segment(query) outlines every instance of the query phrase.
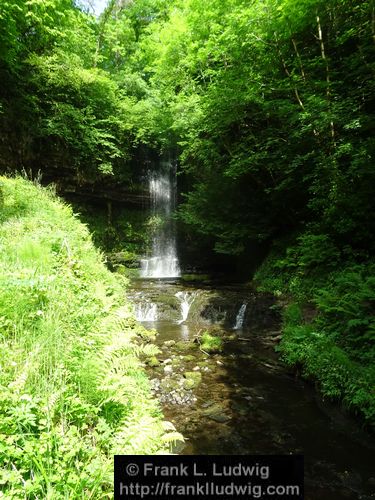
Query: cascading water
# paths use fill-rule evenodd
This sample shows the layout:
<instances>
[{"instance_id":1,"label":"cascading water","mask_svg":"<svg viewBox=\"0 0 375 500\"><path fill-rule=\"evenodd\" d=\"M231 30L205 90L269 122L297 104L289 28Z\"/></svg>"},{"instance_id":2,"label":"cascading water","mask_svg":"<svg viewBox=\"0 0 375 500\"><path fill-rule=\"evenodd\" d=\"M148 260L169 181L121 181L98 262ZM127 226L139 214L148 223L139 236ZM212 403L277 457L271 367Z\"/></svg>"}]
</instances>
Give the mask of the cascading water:
<instances>
[{"instance_id":1,"label":"cascading water","mask_svg":"<svg viewBox=\"0 0 375 500\"><path fill-rule=\"evenodd\" d=\"M196 294L194 293L178 291L175 295L180 301L181 305L181 320L177 323L181 324L185 322L187 320L188 316L191 306L194 301Z\"/></svg>"},{"instance_id":2,"label":"cascading water","mask_svg":"<svg viewBox=\"0 0 375 500\"><path fill-rule=\"evenodd\" d=\"M137 320L141 322L153 322L157 320L157 307L155 303L149 302L140 302L135 304L135 315Z\"/></svg>"},{"instance_id":3,"label":"cascading water","mask_svg":"<svg viewBox=\"0 0 375 500\"><path fill-rule=\"evenodd\" d=\"M245 304L242 304L236 317L236 322L234 327L233 328L234 330L238 330L243 328L243 327L245 316L247 305L247 303L243 303Z\"/></svg>"},{"instance_id":4,"label":"cascading water","mask_svg":"<svg viewBox=\"0 0 375 500\"><path fill-rule=\"evenodd\" d=\"M152 246L152 255L148 258L142 259L141 264L141 277L148 278L170 278L180 276L180 272L176 246L176 234L174 221L171 217L173 211L176 205L176 174L175 169L170 162L163 162L159 171L150 172L148 176L150 196L151 198L151 212L156 228L154 232Z\"/></svg>"}]
</instances>

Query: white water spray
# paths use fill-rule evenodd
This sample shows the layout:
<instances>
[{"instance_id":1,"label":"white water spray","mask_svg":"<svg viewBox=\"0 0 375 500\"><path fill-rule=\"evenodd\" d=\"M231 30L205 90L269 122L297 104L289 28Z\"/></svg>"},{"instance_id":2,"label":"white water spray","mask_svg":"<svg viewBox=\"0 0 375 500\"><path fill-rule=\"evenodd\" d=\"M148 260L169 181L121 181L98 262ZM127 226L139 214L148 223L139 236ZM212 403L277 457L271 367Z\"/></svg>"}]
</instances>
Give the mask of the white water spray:
<instances>
[{"instance_id":1,"label":"white water spray","mask_svg":"<svg viewBox=\"0 0 375 500\"><path fill-rule=\"evenodd\" d=\"M245 304L242 304L236 317L236 321L235 325L233 329L236 330L242 329L244 322L245 315L247 306L247 303L243 303Z\"/></svg>"},{"instance_id":2,"label":"white water spray","mask_svg":"<svg viewBox=\"0 0 375 500\"><path fill-rule=\"evenodd\" d=\"M171 217L176 204L176 180L175 171L171 163L167 162L161 165L162 170L149 173L149 188L151 200L151 213L155 221L156 227L153 237L152 250L152 256L141 260L141 277L148 278L170 278L180 276L180 272L176 246L176 236L175 225Z\"/></svg>"},{"instance_id":3,"label":"white water spray","mask_svg":"<svg viewBox=\"0 0 375 500\"><path fill-rule=\"evenodd\" d=\"M180 291L175 294L175 296L180 300L181 308L181 319L178 324L180 324L184 323L187 320L191 306L193 303L196 296L196 293L186 292Z\"/></svg>"},{"instance_id":4,"label":"white water spray","mask_svg":"<svg viewBox=\"0 0 375 500\"><path fill-rule=\"evenodd\" d=\"M136 304L135 305L135 315L137 320L141 322L153 322L157 320L157 307L155 303L149 302L140 302Z\"/></svg>"}]
</instances>

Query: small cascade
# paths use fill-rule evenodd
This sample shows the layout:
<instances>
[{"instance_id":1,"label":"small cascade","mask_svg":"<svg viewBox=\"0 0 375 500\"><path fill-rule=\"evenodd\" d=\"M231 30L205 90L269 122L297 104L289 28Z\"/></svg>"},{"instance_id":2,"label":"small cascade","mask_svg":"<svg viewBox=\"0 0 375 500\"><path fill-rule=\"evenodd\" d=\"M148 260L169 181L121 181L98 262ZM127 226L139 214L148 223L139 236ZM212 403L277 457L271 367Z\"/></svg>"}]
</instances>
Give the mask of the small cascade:
<instances>
[{"instance_id":1,"label":"small cascade","mask_svg":"<svg viewBox=\"0 0 375 500\"><path fill-rule=\"evenodd\" d=\"M239 330L243 328L244 320L247 307L247 303L243 303L240 308L238 313L236 317L236 322L234 327L232 328L235 330Z\"/></svg>"},{"instance_id":2,"label":"small cascade","mask_svg":"<svg viewBox=\"0 0 375 500\"><path fill-rule=\"evenodd\" d=\"M181 324L185 322L187 320L191 306L193 303L196 296L196 293L186 292L180 291L175 294L175 296L180 300L181 308L181 320L177 323Z\"/></svg>"},{"instance_id":3,"label":"small cascade","mask_svg":"<svg viewBox=\"0 0 375 500\"><path fill-rule=\"evenodd\" d=\"M135 315L137 320L141 322L153 322L157 320L157 306L155 303L144 301L145 302L140 302L135 304Z\"/></svg>"},{"instance_id":4,"label":"small cascade","mask_svg":"<svg viewBox=\"0 0 375 500\"><path fill-rule=\"evenodd\" d=\"M176 195L177 191L175 166L169 162L160 163L160 170L148 173L148 180L151 203L151 214L156 224L153 236L151 257L141 259L141 277L146 278L174 278L180 276L180 272L176 246L176 230L174 221L172 215L176 205Z\"/></svg>"}]
</instances>

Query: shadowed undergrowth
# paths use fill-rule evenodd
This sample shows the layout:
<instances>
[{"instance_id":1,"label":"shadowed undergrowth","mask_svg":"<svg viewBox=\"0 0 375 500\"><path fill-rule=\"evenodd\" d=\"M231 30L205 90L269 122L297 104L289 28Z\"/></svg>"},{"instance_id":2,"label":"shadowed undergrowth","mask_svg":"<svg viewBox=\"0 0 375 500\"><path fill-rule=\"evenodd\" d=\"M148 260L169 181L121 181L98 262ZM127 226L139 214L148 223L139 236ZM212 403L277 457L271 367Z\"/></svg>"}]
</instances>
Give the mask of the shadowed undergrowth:
<instances>
[{"instance_id":1,"label":"shadowed undergrowth","mask_svg":"<svg viewBox=\"0 0 375 500\"><path fill-rule=\"evenodd\" d=\"M375 329L374 314L375 294L374 261L370 259L359 261L354 253L342 259L339 247L327 244L328 237L314 236L319 245L314 246L311 242L312 237L305 235L297 239L297 243L291 244L283 249L275 249L254 276L260 285L260 289L272 292L277 296L288 296L288 307L284 310L283 337L279 348L285 362L299 371L307 378L315 381L323 396L340 402L354 413L361 416L364 422L371 428L375 429Z\"/></svg>"}]
</instances>

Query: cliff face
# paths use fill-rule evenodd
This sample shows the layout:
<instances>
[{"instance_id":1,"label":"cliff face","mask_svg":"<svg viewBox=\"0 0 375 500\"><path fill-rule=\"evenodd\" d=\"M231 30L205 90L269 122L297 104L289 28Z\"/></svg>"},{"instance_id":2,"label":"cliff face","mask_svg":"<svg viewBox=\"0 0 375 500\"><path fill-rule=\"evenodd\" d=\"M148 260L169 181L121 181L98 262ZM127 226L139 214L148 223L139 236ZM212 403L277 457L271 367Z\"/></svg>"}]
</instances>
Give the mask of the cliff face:
<instances>
[{"instance_id":1,"label":"cliff face","mask_svg":"<svg viewBox=\"0 0 375 500\"><path fill-rule=\"evenodd\" d=\"M115 175L105 175L83 164L75 164L70 151L56 140L51 139L42 143L30 135L20 132L15 129L0 135L0 173L5 174L21 173L31 179L38 179L43 185L54 184L59 195L72 201L103 204L109 202L126 207L139 209L148 205L149 201L149 195L148 190L144 183L144 174L154 161L155 154L143 148L134 151L134 156L120 165L115 165Z\"/></svg>"}]
</instances>

